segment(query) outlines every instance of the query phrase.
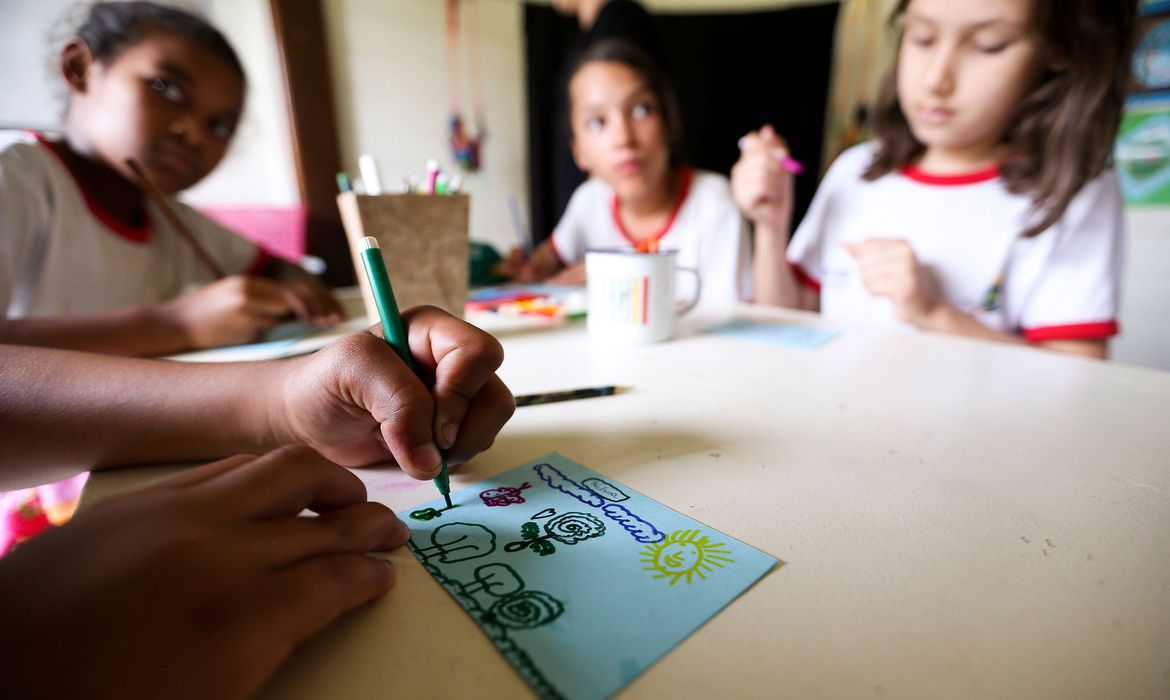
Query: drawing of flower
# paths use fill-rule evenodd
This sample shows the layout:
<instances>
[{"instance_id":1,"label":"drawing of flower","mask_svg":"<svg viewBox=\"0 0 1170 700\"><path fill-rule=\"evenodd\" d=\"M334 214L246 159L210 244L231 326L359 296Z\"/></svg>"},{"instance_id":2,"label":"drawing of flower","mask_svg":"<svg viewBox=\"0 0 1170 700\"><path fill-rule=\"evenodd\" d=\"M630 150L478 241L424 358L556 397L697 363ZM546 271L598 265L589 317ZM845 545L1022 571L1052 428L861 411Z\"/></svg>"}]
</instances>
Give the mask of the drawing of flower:
<instances>
[{"instance_id":1,"label":"drawing of flower","mask_svg":"<svg viewBox=\"0 0 1170 700\"><path fill-rule=\"evenodd\" d=\"M601 520L589 514L572 512L556 517L543 526L547 534L563 544L571 545L587 539L602 536L605 532L605 525Z\"/></svg>"},{"instance_id":2,"label":"drawing of flower","mask_svg":"<svg viewBox=\"0 0 1170 700\"><path fill-rule=\"evenodd\" d=\"M485 616L485 622L494 622L500 626L516 629L530 629L550 623L565 611L562 603L548 594L540 591L525 590L497 600L489 609Z\"/></svg>"}]
</instances>

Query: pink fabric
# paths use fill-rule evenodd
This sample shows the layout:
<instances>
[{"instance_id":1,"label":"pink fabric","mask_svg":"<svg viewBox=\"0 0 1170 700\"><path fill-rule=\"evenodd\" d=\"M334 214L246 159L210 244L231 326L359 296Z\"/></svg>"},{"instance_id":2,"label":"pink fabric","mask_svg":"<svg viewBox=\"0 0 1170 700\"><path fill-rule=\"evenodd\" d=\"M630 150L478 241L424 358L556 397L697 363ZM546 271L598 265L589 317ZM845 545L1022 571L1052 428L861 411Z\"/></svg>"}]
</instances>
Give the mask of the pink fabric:
<instances>
[{"instance_id":1,"label":"pink fabric","mask_svg":"<svg viewBox=\"0 0 1170 700\"><path fill-rule=\"evenodd\" d=\"M306 243L306 208L302 206L295 207L201 208L201 212L221 225L238 233L273 254L290 261L297 261L304 255Z\"/></svg>"},{"instance_id":2,"label":"pink fabric","mask_svg":"<svg viewBox=\"0 0 1170 700\"><path fill-rule=\"evenodd\" d=\"M4 556L20 543L34 537L51 527L62 525L72 517L89 474L83 473L60 482L9 492L0 492L0 556Z\"/></svg>"}]
</instances>

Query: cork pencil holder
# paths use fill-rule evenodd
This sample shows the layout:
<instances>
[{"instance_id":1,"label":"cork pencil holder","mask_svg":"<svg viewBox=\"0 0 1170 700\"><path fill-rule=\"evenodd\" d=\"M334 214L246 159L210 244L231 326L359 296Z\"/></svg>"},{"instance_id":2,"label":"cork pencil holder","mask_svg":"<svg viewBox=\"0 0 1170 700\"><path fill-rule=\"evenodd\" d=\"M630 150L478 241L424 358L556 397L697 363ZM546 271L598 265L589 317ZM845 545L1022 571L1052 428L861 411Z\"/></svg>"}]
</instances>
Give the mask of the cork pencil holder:
<instances>
[{"instance_id":1,"label":"cork pencil holder","mask_svg":"<svg viewBox=\"0 0 1170 700\"><path fill-rule=\"evenodd\" d=\"M367 314L373 320L378 318L376 305L361 262L361 238L368 236L376 238L381 246L399 308L403 310L422 304L434 305L458 317L463 317L468 292L469 228L469 197L465 194L436 196L401 194L369 196L349 192L338 195L337 201Z\"/></svg>"}]
</instances>

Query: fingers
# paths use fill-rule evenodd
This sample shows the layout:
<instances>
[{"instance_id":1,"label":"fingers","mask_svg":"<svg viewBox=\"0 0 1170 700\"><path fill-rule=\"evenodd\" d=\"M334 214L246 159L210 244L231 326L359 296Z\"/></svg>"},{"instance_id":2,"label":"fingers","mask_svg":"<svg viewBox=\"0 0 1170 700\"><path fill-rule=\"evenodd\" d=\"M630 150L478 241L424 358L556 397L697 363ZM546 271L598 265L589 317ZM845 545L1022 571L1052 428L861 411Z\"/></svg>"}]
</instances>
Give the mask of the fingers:
<instances>
[{"instance_id":1,"label":"fingers","mask_svg":"<svg viewBox=\"0 0 1170 700\"><path fill-rule=\"evenodd\" d=\"M380 503L364 502L349 506L315 517L295 517L264 521L254 526L240 546L253 548L257 559L264 562L271 568L283 567L311 557L340 553L363 554L372 551L389 551L403 545L410 537L410 530L390 509Z\"/></svg>"},{"instance_id":2,"label":"fingers","mask_svg":"<svg viewBox=\"0 0 1170 700\"><path fill-rule=\"evenodd\" d=\"M291 649L320 630L341 615L386 593L396 581L391 562L359 554L336 553L307 559L275 573L267 579L263 591L257 591L260 608L257 612L264 620L257 626L278 631L275 639L291 641Z\"/></svg>"},{"instance_id":3,"label":"fingers","mask_svg":"<svg viewBox=\"0 0 1170 700\"><path fill-rule=\"evenodd\" d=\"M378 424L382 436L391 455L401 468L414 478L421 479L433 478L439 471L441 460L435 437L435 402L428 388L381 338L381 327L372 327L368 332L348 336L337 343L341 360L337 366L345 392L359 408L368 412ZM430 371L434 366L434 359L424 360L424 353L429 352L429 342L426 337L416 338L415 332L408 330L414 358Z\"/></svg>"},{"instance_id":4,"label":"fingers","mask_svg":"<svg viewBox=\"0 0 1170 700\"><path fill-rule=\"evenodd\" d=\"M434 425L434 435L439 448L446 449L454 445L464 418L473 400L503 362L503 350L498 341L488 334L433 307L418 307L404 314L404 323L408 326L412 349L422 367L433 367L435 380L432 391L436 406Z\"/></svg>"},{"instance_id":5,"label":"fingers","mask_svg":"<svg viewBox=\"0 0 1170 700\"><path fill-rule=\"evenodd\" d=\"M268 319L278 319L288 314L292 308L282 287L273 281L258 277L250 276L239 278L240 308L249 315Z\"/></svg>"},{"instance_id":6,"label":"fingers","mask_svg":"<svg viewBox=\"0 0 1170 700\"><path fill-rule=\"evenodd\" d=\"M306 509L324 513L366 501L366 490L360 479L344 468L330 462L307 447L284 447L268 453L195 485L194 507L205 508L208 503L233 518L268 518L298 514Z\"/></svg>"},{"instance_id":7,"label":"fingers","mask_svg":"<svg viewBox=\"0 0 1170 700\"><path fill-rule=\"evenodd\" d=\"M511 392L499 378L493 375L483 386L471 404L465 416L458 436L453 446L448 452L449 463L458 464L468 461L477 454L488 449L502 428L515 412L515 400Z\"/></svg>"},{"instance_id":8,"label":"fingers","mask_svg":"<svg viewBox=\"0 0 1170 700\"><path fill-rule=\"evenodd\" d=\"M176 490L187 488L205 482L255 459L257 455L247 454L241 454L188 470L159 482L156 486L161 489Z\"/></svg>"}]
</instances>

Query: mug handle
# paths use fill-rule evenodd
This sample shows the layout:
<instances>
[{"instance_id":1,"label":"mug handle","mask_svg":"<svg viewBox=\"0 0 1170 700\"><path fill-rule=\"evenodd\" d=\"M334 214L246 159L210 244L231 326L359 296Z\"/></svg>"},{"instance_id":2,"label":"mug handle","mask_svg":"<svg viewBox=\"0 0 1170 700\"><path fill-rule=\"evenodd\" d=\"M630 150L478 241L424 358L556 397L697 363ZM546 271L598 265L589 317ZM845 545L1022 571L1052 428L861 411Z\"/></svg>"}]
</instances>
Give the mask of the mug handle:
<instances>
[{"instance_id":1,"label":"mug handle","mask_svg":"<svg viewBox=\"0 0 1170 700\"><path fill-rule=\"evenodd\" d=\"M696 268L678 267L675 272L682 272L694 275L696 289L694 298L679 305L676 309L676 316L680 316L690 312L696 307L701 296L702 287L701 278Z\"/></svg>"}]
</instances>

